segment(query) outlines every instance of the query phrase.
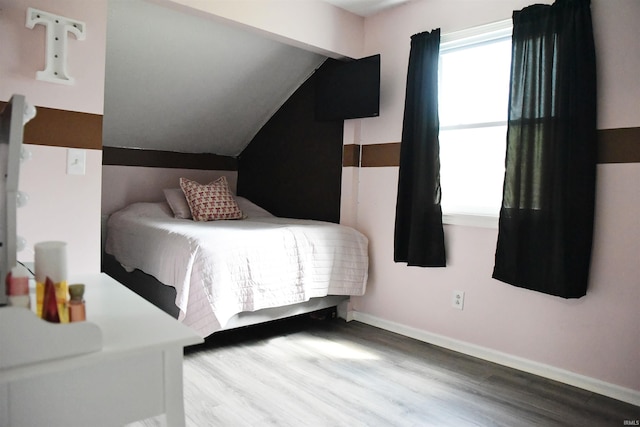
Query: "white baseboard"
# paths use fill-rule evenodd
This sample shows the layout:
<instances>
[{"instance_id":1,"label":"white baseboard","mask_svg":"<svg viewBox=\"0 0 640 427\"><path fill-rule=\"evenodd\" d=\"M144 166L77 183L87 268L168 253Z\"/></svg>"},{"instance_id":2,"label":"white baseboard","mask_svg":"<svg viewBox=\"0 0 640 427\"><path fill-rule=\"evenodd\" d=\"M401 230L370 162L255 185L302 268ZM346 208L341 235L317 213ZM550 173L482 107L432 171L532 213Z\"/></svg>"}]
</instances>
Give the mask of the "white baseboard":
<instances>
[{"instance_id":1,"label":"white baseboard","mask_svg":"<svg viewBox=\"0 0 640 427\"><path fill-rule=\"evenodd\" d=\"M360 322L441 347L495 363L573 386L635 405L640 407L640 391L630 389L558 368L472 344L397 323L356 311L351 311L348 317Z\"/></svg>"}]
</instances>

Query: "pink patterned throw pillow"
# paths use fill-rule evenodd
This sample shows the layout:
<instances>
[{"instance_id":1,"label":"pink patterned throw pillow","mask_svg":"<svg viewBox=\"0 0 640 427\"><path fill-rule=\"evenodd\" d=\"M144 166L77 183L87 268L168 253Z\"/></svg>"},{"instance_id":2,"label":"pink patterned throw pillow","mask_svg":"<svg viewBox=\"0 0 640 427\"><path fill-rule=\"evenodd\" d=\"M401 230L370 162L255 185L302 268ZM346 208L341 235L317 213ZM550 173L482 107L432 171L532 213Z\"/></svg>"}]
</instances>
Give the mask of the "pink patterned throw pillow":
<instances>
[{"instance_id":1,"label":"pink patterned throw pillow","mask_svg":"<svg viewBox=\"0 0 640 427\"><path fill-rule=\"evenodd\" d=\"M223 176L208 184L203 185L185 178L180 178L180 186L185 195L194 220L197 221L205 221L231 219L239 219L243 218L243 214L229 189L226 177Z\"/></svg>"}]
</instances>

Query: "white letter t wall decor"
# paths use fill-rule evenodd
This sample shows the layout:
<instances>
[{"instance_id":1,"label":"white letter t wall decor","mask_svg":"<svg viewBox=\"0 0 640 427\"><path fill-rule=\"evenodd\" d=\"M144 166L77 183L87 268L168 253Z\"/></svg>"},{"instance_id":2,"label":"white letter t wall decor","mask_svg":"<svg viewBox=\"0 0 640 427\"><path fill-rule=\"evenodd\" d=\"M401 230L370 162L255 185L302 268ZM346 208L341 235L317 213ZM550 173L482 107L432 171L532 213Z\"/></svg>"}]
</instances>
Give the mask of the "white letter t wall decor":
<instances>
[{"instance_id":1,"label":"white letter t wall decor","mask_svg":"<svg viewBox=\"0 0 640 427\"><path fill-rule=\"evenodd\" d=\"M44 70L36 72L36 78L40 80L71 85L74 84L74 78L69 76L67 70L67 33L73 33L77 40L85 40L85 29L86 25L82 22L49 13L32 8L27 9L26 26L32 30L36 25L41 24L46 27L46 66Z\"/></svg>"}]
</instances>

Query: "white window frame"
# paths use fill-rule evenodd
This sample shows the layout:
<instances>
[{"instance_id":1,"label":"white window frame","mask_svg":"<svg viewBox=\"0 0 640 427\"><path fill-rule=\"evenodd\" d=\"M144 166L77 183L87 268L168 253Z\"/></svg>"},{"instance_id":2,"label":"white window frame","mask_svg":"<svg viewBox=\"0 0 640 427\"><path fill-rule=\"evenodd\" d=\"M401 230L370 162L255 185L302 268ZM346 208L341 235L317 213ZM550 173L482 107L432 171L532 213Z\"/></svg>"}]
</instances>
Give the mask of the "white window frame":
<instances>
[{"instance_id":1,"label":"white window frame","mask_svg":"<svg viewBox=\"0 0 640 427\"><path fill-rule=\"evenodd\" d=\"M440 53L459 48L482 43L511 37L512 33L512 20L508 19L463 30L444 34L441 36L440 49ZM497 229L499 218L497 215L463 214L443 214L443 224L453 225L457 225ZM481 127L478 125L458 125L456 126L443 126L439 128L442 130L449 130ZM506 119L504 122L487 123L483 124L486 126L507 125Z\"/></svg>"}]
</instances>

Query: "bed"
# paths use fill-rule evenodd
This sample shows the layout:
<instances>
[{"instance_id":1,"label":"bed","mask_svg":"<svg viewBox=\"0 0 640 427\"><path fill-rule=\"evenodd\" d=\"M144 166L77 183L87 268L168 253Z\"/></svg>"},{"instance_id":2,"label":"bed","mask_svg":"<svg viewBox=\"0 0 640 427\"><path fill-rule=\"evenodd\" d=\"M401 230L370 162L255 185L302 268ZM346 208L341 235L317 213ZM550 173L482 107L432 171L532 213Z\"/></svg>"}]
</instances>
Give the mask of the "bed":
<instances>
[{"instance_id":1,"label":"bed","mask_svg":"<svg viewBox=\"0 0 640 427\"><path fill-rule=\"evenodd\" d=\"M242 213L242 220L197 221L178 217L168 202L146 202L134 203L110 215L107 223L105 253L111 264L105 271L130 287L137 286L136 291L162 308L173 314L204 337L218 331L335 305L354 295L363 295L366 289L368 266L368 240L363 234L352 228L327 222L276 217L243 197L234 197ZM164 301L156 301L150 295L163 295ZM134 278L147 277L144 284Z\"/></svg>"}]
</instances>

